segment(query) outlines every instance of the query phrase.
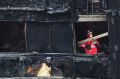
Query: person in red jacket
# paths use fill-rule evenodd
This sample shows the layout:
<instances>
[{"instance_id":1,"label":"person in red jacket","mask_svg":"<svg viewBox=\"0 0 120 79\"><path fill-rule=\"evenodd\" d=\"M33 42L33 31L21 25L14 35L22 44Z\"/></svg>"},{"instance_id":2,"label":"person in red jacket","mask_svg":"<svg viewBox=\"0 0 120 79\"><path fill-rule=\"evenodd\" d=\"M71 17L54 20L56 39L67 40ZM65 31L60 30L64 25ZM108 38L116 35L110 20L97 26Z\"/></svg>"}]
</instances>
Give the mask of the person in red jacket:
<instances>
[{"instance_id":1,"label":"person in red jacket","mask_svg":"<svg viewBox=\"0 0 120 79\"><path fill-rule=\"evenodd\" d=\"M96 45L99 45L99 42L98 41L93 39L93 36L92 31L88 30L87 38L92 38L92 40L88 42L86 42L80 45L80 47L84 48L87 55L94 55L98 53L98 50Z\"/></svg>"}]
</instances>

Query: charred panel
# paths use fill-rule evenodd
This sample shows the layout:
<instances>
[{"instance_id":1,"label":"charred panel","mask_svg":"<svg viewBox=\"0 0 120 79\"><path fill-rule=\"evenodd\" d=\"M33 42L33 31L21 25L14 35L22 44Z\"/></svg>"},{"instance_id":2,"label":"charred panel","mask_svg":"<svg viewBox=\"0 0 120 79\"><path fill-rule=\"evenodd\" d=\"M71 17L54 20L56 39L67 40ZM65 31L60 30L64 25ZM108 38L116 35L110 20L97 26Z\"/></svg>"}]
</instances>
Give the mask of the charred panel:
<instances>
[{"instance_id":1,"label":"charred panel","mask_svg":"<svg viewBox=\"0 0 120 79\"><path fill-rule=\"evenodd\" d=\"M74 40L73 35L71 23L51 23L51 29L50 27L51 35L51 52L55 52L58 53L63 52L66 53L64 52L73 53L73 38Z\"/></svg>"},{"instance_id":2,"label":"charred panel","mask_svg":"<svg viewBox=\"0 0 120 79\"><path fill-rule=\"evenodd\" d=\"M111 11L113 12L109 14L109 24L110 22L109 27L109 33L110 45L110 49L111 53L116 52L114 53L119 53L119 48L120 44L119 46L120 39L119 37L120 35L120 30L119 32L120 29L119 24L120 26L119 21L119 13L115 11Z\"/></svg>"},{"instance_id":3,"label":"charred panel","mask_svg":"<svg viewBox=\"0 0 120 79\"><path fill-rule=\"evenodd\" d=\"M111 56L110 59L111 59L110 66L110 70L111 74L109 75L111 75L111 79L119 79L120 77L120 70L119 72L120 68L120 61L119 63L120 58L120 54L118 53L113 53L109 56Z\"/></svg>"},{"instance_id":4,"label":"charred panel","mask_svg":"<svg viewBox=\"0 0 120 79\"><path fill-rule=\"evenodd\" d=\"M76 74L75 75L79 77L83 77L87 78L85 77L98 79L100 78L101 79L109 79L108 74L108 68L107 70L108 66L108 58L106 57L107 58L99 57L98 56L97 60L93 57L85 56L83 57L76 57L76 63L75 61L76 65L76 69L75 67L76 71Z\"/></svg>"},{"instance_id":5,"label":"charred panel","mask_svg":"<svg viewBox=\"0 0 120 79\"><path fill-rule=\"evenodd\" d=\"M28 51L32 51L30 52L34 51L39 52L50 52L49 48L50 50L49 41L49 24L47 23L39 23L35 22L37 23L33 22L27 22L26 26L27 24L27 45Z\"/></svg>"},{"instance_id":6,"label":"charred panel","mask_svg":"<svg viewBox=\"0 0 120 79\"><path fill-rule=\"evenodd\" d=\"M27 31L28 51L46 52L50 53L49 52L59 53L57 52L62 53L66 53L64 52L72 53L73 51L73 34L72 30L71 23L60 23L62 22L58 23L32 23L28 22L27 25Z\"/></svg>"},{"instance_id":7,"label":"charred panel","mask_svg":"<svg viewBox=\"0 0 120 79\"><path fill-rule=\"evenodd\" d=\"M3 58L1 58L0 61L0 66L1 72L0 73L0 77L13 77L14 75L14 77L18 76L19 73L17 72L19 71L17 65L19 64L16 62L20 62L19 61L17 57L12 59L10 59L7 57ZM19 66L20 68L20 65ZM16 67L15 68L15 66L16 66Z\"/></svg>"},{"instance_id":8,"label":"charred panel","mask_svg":"<svg viewBox=\"0 0 120 79\"><path fill-rule=\"evenodd\" d=\"M110 62L111 76L112 79L119 79L120 77L120 70L119 72L120 68L119 69L120 63L119 64L120 55L120 19L119 21L120 16L119 11L117 11L113 10L109 15L109 21L110 25L109 26L109 32L110 46Z\"/></svg>"}]
</instances>

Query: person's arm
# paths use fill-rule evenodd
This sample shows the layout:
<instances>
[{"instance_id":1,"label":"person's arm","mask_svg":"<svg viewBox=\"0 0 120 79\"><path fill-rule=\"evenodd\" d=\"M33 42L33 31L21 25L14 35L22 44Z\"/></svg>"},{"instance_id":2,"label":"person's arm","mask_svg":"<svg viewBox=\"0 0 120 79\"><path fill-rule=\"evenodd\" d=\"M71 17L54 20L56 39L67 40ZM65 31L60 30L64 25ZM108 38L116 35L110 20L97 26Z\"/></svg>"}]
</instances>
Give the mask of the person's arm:
<instances>
[{"instance_id":1,"label":"person's arm","mask_svg":"<svg viewBox=\"0 0 120 79\"><path fill-rule=\"evenodd\" d=\"M82 44L79 46L85 48L85 44Z\"/></svg>"}]
</instances>

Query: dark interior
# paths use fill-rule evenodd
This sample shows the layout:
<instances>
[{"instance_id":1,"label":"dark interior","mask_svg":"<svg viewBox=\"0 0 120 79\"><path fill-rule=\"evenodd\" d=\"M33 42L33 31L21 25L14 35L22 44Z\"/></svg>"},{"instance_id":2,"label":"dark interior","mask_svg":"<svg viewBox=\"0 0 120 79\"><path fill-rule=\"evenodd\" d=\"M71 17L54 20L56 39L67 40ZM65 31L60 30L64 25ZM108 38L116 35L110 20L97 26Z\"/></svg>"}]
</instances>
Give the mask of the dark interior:
<instances>
[{"instance_id":1,"label":"dark interior","mask_svg":"<svg viewBox=\"0 0 120 79\"><path fill-rule=\"evenodd\" d=\"M24 27L24 23L18 22L0 22L0 52L24 52L26 47L25 44L25 38Z\"/></svg>"},{"instance_id":2,"label":"dark interior","mask_svg":"<svg viewBox=\"0 0 120 79\"><path fill-rule=\"evenodd\" d=\"M27 48L28 51L31 52L35 51L41 53L73 53L73 34L71 26L71 23L63 22L48 23L42 22L27 22Z\"/></svg>"},{"instance_id":3,"label":"dark interior","mask_svg":"<svg viewBox=\"0 0 120 79\"><path fill-rule=\"evenodd\" d=\"M26 22L26 25L25 22L19 22L3 21L1 22L0 23L1 27L0 28L0 52L21 52L33 52L35 51L41 53L73 53L73 36L72 29L70 25L70 23L52 23L36 22Z\"/></svg>"}]
</instances>

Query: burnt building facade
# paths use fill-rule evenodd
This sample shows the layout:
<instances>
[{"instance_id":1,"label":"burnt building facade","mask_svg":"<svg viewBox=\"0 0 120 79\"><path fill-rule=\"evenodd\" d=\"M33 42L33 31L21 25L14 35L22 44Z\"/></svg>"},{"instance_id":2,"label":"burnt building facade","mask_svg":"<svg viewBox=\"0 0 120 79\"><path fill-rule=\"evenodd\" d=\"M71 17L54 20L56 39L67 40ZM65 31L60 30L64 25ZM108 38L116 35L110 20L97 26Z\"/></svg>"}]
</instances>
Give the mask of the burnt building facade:
<instances>
[{"instance_id":1,"label":"burnt building facade","mask_svg":"<svg viewBox=\"0 0 120 79\"><path fill-rule=\"evenodd\" d=\"M96 0L27 0L23 1L19 0L1 0L0 3L0 40L0 77L37 77L37 74L42 63L47 63L50 68L51 66L51 76L57 76L70 77L73 79L77 78L77 77L101 79L119 79L119 71L117 71L119 63L118 59L119 59L119 32L119 20L119 5L115 5L120 1ZM78 42L81 40L86 39L86 33L88 28L92 28L94 36L107 32L109 32L109 37L99 38L100 46L100 50L98 55L85 55L85 51L78 46ZM113 2L112 6L108 6ZM115 33L117 31L118 35ZM115 55L115 60L114 58Z\"/></svg>"}]
</instances>

